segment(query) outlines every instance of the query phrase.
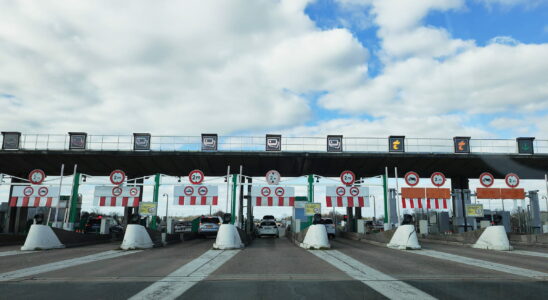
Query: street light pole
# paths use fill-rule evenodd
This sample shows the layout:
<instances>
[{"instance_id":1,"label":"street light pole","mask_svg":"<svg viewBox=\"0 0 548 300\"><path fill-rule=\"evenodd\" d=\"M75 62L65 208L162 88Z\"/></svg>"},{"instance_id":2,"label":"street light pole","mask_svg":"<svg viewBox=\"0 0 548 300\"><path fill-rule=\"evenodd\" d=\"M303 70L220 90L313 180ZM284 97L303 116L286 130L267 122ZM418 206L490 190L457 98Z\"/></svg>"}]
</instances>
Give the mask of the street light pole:
<instances>
[{"instance_id":1,"label":"street light pole","mask_svg":"<svg viewBox=\"0 0 548 300\"><path fill-rule=\"evenodd\" d=\"M167 224L168 213L169 199L169 195L166 193L164 193L163 196L166 197L166 226Z\"/></svg>"}]
</instances>

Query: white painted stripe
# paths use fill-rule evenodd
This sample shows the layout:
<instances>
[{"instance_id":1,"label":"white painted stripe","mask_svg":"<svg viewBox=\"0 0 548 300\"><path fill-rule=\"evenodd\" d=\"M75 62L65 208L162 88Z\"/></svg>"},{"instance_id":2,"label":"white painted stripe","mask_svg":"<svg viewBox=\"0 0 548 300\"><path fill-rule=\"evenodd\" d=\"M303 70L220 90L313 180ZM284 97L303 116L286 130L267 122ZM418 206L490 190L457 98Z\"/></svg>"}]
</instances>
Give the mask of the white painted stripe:
<instances>
[{"instance_id":1,"label":"white painted stripe","mask_svg":"<svg viewBox=\"0 0 548 300\"><path fill-rule=\"evenodd\" d=\"M404 282L385 274L366 265L336 250L328 250L324 251L316 250L309 250L309 252L331 264L355 279L360 281L390 299L437 299L430 295Z\"/></svg>"},{"instance_id":2,"label":"white painted stripe","mask_svg":"<svg viewBox=\"0 0 548 300\"><path fill-rule=\"evenodd\" d=\"M130 298L130 300L143 299L174 299L178 297L197 283L205 278L221 266L241 250L209 250L197 258L186 264L165 277L149 286L137 294Z\"/></svg>"},{"instance_id":3,"label":"white painted stripe","mask_svg":"<svg viewBox=\"0 0 548 300\"><path fill-rule=\"evenodd\" d=\"M0 257L7 256L18 255L23 254L34 253L39 251L27 251L15 250L11 250L13 251L8 251L0 252Z\"/></svg>"},{"instance_id":4,"label":"white painted stripe","mask_svg":"<svg viewBox=\"0 0 548 300\"><path fill-rule=\"evenodd\" d=\"M536 252L532 251L518 250L514 250L512 251L507 251L507 253L511 253L514 254L531 256L548 258L548 253Z\"/></svg>"},{"instance_id":5,"label":"white painted stripe","mask_svg":"<svg viewBox=\"0 0 548 300\"><path fill-rule=\"evenodd\" d=\"M473 266L511 274L521 276L538 279L541 279L545 277L548 277L548 273L541 272L518 267L477 259L456 255L438 251L430 250L421 250L417 251L407 251L405 252L446 260Z\"/></svg>"},{"instance_id":6,"label":"white painted stripe","mask_svg":"<svg viewBox=\"0 0 548 300\"><path fill-rule=\"evenodd\" d=\"M97 261L118 257L136 253L143 250L129 251L111 250L87 256L70 259L37 266L13 271L0 274L0 282L34 275L38 274L62 269L75 266Z\"/></svg>"}]
</instances>

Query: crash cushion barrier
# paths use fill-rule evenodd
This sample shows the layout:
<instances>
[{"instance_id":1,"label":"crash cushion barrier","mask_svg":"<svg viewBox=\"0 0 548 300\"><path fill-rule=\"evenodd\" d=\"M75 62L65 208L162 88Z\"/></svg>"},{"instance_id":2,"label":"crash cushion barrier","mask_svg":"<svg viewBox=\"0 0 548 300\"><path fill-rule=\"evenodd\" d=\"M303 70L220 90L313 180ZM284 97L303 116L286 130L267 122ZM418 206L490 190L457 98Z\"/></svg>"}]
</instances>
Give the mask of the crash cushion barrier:
<instances>
[{"instance_id":1,"label":"crash cushion barrier","mask_svg":"<svg viewBox=\"0 0 548 300\"><path fill-rule=\"evenodd\" d=\"M222 250L229 249L240 249L245 246L241 239L240 235L237 229L237 227L232 224L222 224L219 228L213 248Z\"/></svg>"},{"instance_id":2,"label":"crash cushion barrier","mask_svg":"<svg viewBox=\"0 0 548 300\"><path fill-rule=\"evenodd\" d=\"M405 250L417 250L422 249L418 241L416 230L414 225L406 224L408 225L401 225L397 228L390 241L387 245L387 247L396 249Z\"/></svg>"},{"instance_id":3,"label":"crash cushion barrier","mask_svg":"<svg viewBox=\"0 0 548 300\"><path fill-rule=\"evenodd\" d=\"M51 228L50 226L44 225L33 224L30 228L26 239L24 244L20 249L24 251L43 250L62 248L66 247L60 242L60 241Z\"/></svg>"},{"instance_id":4,"label":"crash cushion barrier","mask_svg":"<svg viewBox=\"0 0 548 300\"><path fill-rule=\"evenodd\" d=\"M309 226L303 241L299 246L306 249L327 249L331 248L325 225L321 224L318 224Z\"/></svg>"},{"instance_id":5,"label":"crash cushion barrier","mask_svg":"<svg viewBox=\"0 0 548 300\"><path fill-rule=\"evenodd\" d=\"M510 251L514 249L510 244L505 229L503 225L498 225L496 226L491 226L486 228L480 237L477 241L472 247L474 248L483 249L505 251Z\"/></svg>"}]
</instances>

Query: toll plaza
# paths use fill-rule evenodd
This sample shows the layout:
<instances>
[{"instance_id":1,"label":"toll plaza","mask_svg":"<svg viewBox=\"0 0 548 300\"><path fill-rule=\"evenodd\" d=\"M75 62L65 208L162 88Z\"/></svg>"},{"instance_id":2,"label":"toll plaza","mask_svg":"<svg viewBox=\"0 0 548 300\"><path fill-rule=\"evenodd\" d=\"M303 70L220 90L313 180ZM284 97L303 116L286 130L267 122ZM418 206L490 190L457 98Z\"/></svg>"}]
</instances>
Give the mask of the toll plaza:
<instances>
[{"instance_id":1,"label":"toll plaza","mask_svg":"<svg viewBox=\"0 0 548 300\"><path fill-rule=\"evenodd\" d=\"M27 267L21 270L7 262L0 263L0 280L14 280L42 274L65 278L92 261L90 274L106 274L125 277L141 272L164 279L128 289L127 297L145 298L171 291L180 291L189 297L203 296L207 290L236 289L248 294L257 287L252 282L280 281L290 285L296 279L307 283L322 282L320 290L332 296L351 295L352 291L365 291L372 295L426 298L440 292L405 277L399 270L404 269L423 275L450 276L465 273L499 279L505 276L543 280L548 274L544 252L530 249L546 244L539 191L528 189L522 180L543 179L548 168L548 141L527 139L488 141L464 137L430 140L393 136L381 139L354 138L332 135L322 138L291 138L272 133L261 137L223 137L211 133L196 137L159 137L146 133L136 133L129 137L92 136L81 132L72 132L62 138L4 134L3 144L9 144L0 151L1 187L8 191L2 238L6 246L18 237L23 237L17 249L0 251L0 255L14 256ZM263 221L258 211L274 215L280 209L289 212L278 230L285 234L259 239L257 226ZM98 219L96 235L82 219L82 208L86 200L96 211L123 210L120 225L105 214ZM175 212L181 209L197 209L201 214L193 220L180 221ZM52 258L45 250L68 253L66 261ZM125 275L109 268L109 262L131 270ZM86 255L79 260L69 260L80 255L70 249L78 246ZM499 204L514 207L518 202L517 211L494 209ZM175 282L176 289L165 288L174 276L185 279ZM124 258L136 257L144 266L139 266ZM333 239L329 238L330 225L334 230ZM26 255L33 260L18 259ZM176 231L181 226L189 231Z\"/></svg>"}]
</instances>

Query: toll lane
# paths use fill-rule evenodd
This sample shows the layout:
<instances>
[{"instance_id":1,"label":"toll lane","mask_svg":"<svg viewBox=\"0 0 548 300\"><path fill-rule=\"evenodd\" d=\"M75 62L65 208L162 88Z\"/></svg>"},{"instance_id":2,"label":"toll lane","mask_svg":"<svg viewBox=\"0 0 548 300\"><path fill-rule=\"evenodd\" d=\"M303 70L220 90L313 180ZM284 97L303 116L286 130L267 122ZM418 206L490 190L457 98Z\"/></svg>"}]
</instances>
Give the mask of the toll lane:
<instances>
[{"instance_id":1,"label":"toll lane","mask_svg":"<svg viewBox=\"0 0 548 300\"><path fill-rule=\"evenodd\" d=\"M197 284L182 295L180 299L288 299L343 299L362 299L366 297L373 299L384 299L385 297L326 262L284 238L264 238L255 240L252 244L235 256L204 280Z\"/></svg>"}]
</instances>

